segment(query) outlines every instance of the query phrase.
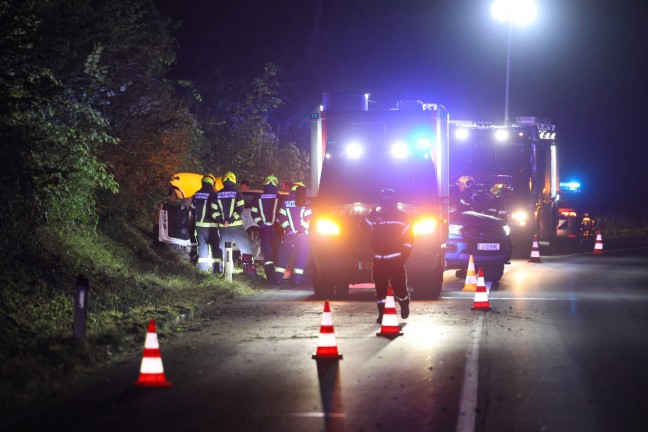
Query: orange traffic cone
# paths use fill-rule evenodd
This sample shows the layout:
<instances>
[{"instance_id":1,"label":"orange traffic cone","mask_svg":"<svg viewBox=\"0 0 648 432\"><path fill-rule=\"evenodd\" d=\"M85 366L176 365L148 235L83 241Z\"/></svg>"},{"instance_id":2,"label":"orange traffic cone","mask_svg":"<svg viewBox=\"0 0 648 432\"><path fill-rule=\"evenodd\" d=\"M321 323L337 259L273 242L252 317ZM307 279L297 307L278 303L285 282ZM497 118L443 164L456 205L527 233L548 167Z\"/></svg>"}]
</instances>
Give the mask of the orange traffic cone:
<instances>
[{"instance_id":1,"label":"orange traffic cone","mask_svg":"<svg viewBox=\"0 0 648 432\"><path fill-rule=\"evenodd\" d=\"M322 319L317 350L312 356L313 359L328 359L326 360L335 359L342 359L343 357L338 351L337 347L329 302L326 300L322 317Z\"/></svg>"},{"instance_id":2,"label":"orange traffic cone","mask_svg":"<svg viewBox=\"0 0 648 432\"><path fill-rule=\"evenodd\" d=\"M530 257L529 262L538 263L542 262L541 261L540 256L539 246L537 238L537 235L534 235L533 240L532 249Z\"/></svg>"},{"instance_id":3,"label":"orange traffic cone","mask_svg":"<svg viewBox=\"0 0 648 432\"><path fill-rule=\"evenodd\" d=\"M489 304L488 295L485 284L482 267L479 270L478 280L475 294L474 303L473 307L470 309L474 310L489 311L492 309Z\"/></svg>"},{"instance_id":4,"label":"orange traffic cone","mask_svg":"<svg viewBox=\"0 0 648 432\"><path fill-rule=\"evenodd\" d=\"M396 312L394 296L391 286L388 289L383 316L381 324L381 331L376 334L378 336L382 336L392 338L402 335L398 321L396 316Z\"/></svg>"},{"instance_id":5,"label":"orange traffic cone","mask_svg":"<svg viewBox=\"0 0 648 432\"><path fill-rule=\"evenodd\" d=\"M597 235L594 250L593 249L593 254L603 254L603 246L602 237L600 231L601 230L597 230Z\"/></svg>"},{"instance_id":6,"label":"orange traffic cone","mask_svg":"<svg viewBox=\"0 0 648 432\"><path fill-rule=\"evenodd\" d=\"M477 279L473 257L473 255L470 255L468 268L466 275L465 284L462 291L466 291L475 292L476 290Z\"/></svg>"},{"instance_id":7,"label":"orange traffic cone","mask_svg":"<svg viewBox=\"0 0 648 432\"><path fill-rule=\"evenodd\" d=\"M171 382L166 380L163 368L156 329L154 320L150 320L148 324L143 357L141 362L139 379L135 383L136 386L147 387L167 387L171 386Z\"/></svg>"}]
</instances>

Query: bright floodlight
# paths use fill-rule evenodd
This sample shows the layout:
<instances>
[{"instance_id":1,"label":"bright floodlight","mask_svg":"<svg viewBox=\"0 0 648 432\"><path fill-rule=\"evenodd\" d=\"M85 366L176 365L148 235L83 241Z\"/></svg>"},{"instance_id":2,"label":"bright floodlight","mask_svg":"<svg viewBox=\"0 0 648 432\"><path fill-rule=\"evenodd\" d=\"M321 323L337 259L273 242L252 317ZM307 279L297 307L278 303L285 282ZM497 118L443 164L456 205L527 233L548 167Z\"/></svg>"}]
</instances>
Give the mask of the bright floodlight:
<instances>
[{"instance_id":1,"label":"bright floodlight","mask_svg":"<svg viewBox=\"0 0 648 432\"><path fill-rule=\"evenodd\" d=\"M506 141L508 139L509 135L507 130L501 129L499 129L495 131L495 139L500 142Z\"/></svg>"},{"instance_id":2,"label":"bright floodlight","mask_svg":"<svg viewBox=\"0 0 648 432\"><path fill-rule=\"evenodd\" d=\"M513 22L519 25L526 25L534 21L537 13L537 7L534 0L495 0L491 6L491 12L493 17L497 20L503 22Z\"/></svg>"},{"instance_id":3,"label":"bright floodlight","mask_svg":"<svg viewBox=\"0 0 648 432\"><path fill-rule=\"evenodd\" d=\"M357 159L361 157L363 153L363 149L361 145L357 143L352 143L348 145L347 146L345 150L346 155L351 159Z\"/></svg>"},{"instance_id":4,"label":"bright floodlight","mask_svg":"<svg viewBox=\"0 0 648 432\"><path fill-rule=\"evenodd\" d=\"M468 130L467 130L464 128L458 128L455 132L455 137L459 140L463 140L467 139L469 135Z\"/></svg>"},{"instance_id":5,"label":"bright floodlight","mask_svg":"<svg viewBox=\"0 0 648 432\"><path fill-rule=\"evenodd\" d=\"M407 157L409 153L409 150L406 144L401 142L396 142L398 143L393 144L391 148L391 152L392 156L393 157L397 159L402 159Z\"/></svg>"}]
</instances>

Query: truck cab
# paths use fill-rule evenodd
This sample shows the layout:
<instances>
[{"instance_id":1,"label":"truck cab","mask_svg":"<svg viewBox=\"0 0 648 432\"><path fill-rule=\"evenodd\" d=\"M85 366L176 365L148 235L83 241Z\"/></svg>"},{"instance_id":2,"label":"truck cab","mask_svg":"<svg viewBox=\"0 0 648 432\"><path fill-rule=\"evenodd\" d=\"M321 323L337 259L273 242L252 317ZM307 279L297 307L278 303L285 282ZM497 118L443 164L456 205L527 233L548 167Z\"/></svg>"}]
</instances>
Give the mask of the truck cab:
<instances>
[{"instance_id":1,"label":"truck cab","mask_svg":"<svg viewBox=\"0 0 648 432\"><path fill-rule=\"evenodd\" d=\"M370 283L372 279L372 252L370 248L370 232L363 228L363 221L369 212L377 206L381 190L385 188L394 189L398 195L399 207L410 216L416 236L413 252L406 265L409 286L418 298L437 298L441 291L444 271L444 247L448 233L447 111L440 105L423 103L401 104L395 109L370 111L360 96L356 105L337 105L327 98L312 119L312 163L313 170L312 193L313 219L311 223L311 237L314 269L313 283L316 296L347 295L350 284Z\"/></svg>"},{"instance_id":2,"label":"truck cab","mask_svg":"<svg viewBox=\"0 0 648 432\"><path fill-rule=\"evenodd\" d=\"M516 250L524 253L529 251L532 237L536 233L541 244L550 245L556 241L558 218L559 177L555 126L548 120L535 117L517 117L513 123L507 126L497 126L489 123L466 121L452 121L450 136L450 180L454 182L461 178L469 178L471 182L469 194L473 210L501 218L510 226Z\"/></svg>"}]
</instances>

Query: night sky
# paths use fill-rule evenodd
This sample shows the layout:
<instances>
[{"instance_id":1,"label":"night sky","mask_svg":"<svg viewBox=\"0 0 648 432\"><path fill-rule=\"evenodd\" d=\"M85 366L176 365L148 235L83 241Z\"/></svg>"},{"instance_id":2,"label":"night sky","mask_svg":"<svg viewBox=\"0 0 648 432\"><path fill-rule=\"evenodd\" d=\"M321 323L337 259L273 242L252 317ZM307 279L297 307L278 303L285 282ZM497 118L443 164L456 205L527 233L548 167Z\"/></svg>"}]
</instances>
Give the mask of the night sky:
<instances>
[{"instance_id":1,"label":"night sky","mask_svg":"<svg viewBox=\"0 0 648 432\"><path fill-rule=\"evenodd\" d=\"M377 105L392 106L399 100L419 99L444 105L454 120L479 120L503 124L508 26L494 21L490 14L490 0L240 0L229 2L207 0L155 1L160 12L183 23L175 32L180 45L179 60L172 74L189 80L207 76L216 69L229 73L259 75L263 64L271 61L281 66L284 79L302 83L316 99L324 91L370 92ZM648 209L648 138L648 64L648 1L537 0L539 12L536 21L528 27L513 29L511 54L509 116L532 115L550 118L557 127L560 147L561 175L563 180L579 179L583 184L583 195L595 210L619 209L625 211ZM318 4L321 8L320 27L316 26Z\"/></svg>"}]
</instances>

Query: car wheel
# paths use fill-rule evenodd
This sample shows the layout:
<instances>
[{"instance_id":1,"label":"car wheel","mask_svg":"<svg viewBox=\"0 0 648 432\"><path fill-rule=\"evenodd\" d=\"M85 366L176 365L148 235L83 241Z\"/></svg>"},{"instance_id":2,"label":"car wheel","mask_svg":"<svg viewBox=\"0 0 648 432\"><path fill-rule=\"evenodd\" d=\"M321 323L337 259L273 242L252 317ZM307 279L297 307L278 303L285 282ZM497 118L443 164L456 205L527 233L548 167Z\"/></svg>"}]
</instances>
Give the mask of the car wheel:
<instances>
[{"instance_id":1,"label":"car wheel","mask_svg":"<svg viewBox=\"0 0 648 432\"><path fill-rule=\"evenodd\" d=\"M429 270L421 270L413 274L411 278L413 288L417 299L437 300L441 294L443 282L444 264L443 259L441 259L440 264L435 269Z\"/></svg>"}]
</instances>

